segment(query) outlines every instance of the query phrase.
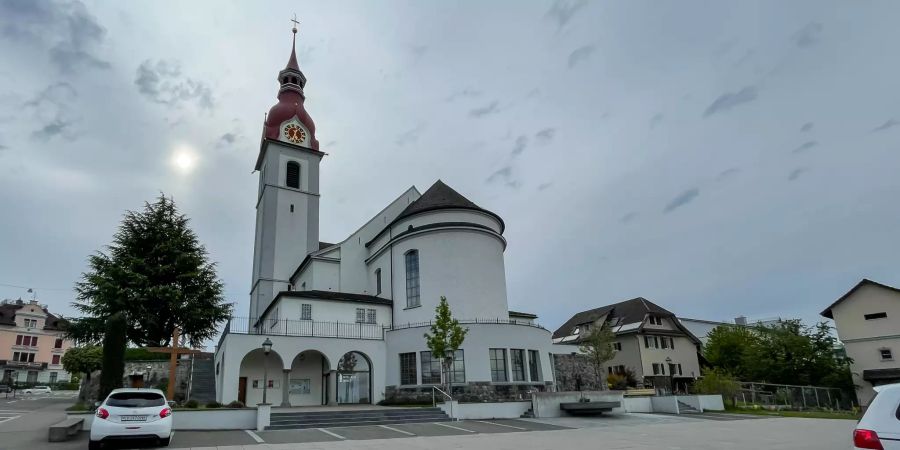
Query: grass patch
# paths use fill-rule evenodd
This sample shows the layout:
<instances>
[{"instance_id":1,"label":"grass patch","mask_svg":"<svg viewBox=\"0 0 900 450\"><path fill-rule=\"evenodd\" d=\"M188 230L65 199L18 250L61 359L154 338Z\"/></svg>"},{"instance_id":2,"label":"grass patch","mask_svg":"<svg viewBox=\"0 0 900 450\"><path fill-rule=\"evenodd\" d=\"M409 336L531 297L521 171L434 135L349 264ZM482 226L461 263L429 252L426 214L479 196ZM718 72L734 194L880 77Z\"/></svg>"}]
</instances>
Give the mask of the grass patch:
<instances>
[{"instance_id":1,"label":"grass patch","mask_svg":"<svg viewBox=\"0 0 900 450\"><path fill-rule=\"evenodd\" d=\"M752 409L730 408L726 411L730 413L762 416L808 418L825 419L858 420L862 417L861 413L857 413L846 411L794 411L786 410L778 411L762 409Z\"/></svg>"}]
</instances>

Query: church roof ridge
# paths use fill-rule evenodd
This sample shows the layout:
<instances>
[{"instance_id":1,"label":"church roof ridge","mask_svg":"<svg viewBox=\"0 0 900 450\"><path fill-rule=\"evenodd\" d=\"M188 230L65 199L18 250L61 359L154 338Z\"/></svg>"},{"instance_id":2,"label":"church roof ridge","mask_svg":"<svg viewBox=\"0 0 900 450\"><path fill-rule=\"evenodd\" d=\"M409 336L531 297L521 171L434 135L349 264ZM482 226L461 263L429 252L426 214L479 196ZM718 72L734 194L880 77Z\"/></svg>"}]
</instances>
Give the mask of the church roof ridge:
<instances>
[{"instance_id":1,"label":"church roof ridge","mask_svg":"<svg viewBox=\"0 0 900 450\"><path fill-rule=\"evenodd\" d=\"M397 217L394 222L413 215L429 211L444 209L452 209L457 208L475 210L494 216L500 223L502 233L505 228L505 224L502 219L496 214L479 206L439 179L435 183L424 192L420 197L405 208Z\"/></svg>"}]
</instances>

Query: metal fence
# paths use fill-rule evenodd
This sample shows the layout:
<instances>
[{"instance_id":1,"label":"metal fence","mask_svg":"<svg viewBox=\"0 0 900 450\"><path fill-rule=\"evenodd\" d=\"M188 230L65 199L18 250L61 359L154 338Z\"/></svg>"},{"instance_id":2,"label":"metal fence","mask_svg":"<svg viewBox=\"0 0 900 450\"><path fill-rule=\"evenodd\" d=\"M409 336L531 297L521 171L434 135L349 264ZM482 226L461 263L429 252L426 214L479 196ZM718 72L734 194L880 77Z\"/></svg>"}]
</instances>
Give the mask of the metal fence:
<instances>
[{"instance_id":1,"label":"metal fence","mask_svg":"<svg viewBox=\"0 0 900 450\"><path fill-rule=\"evenodd\" d=\"M742 382L740 391L736 396L735 400L737 404L749 405L753 404L799 410L816 408L821 409L850 410L857 405L855 397L840 389L817 386L806 386L764 383Z\"/></svg>"},{"instance_id":2,"label":"metal fence","mask_svg":"<svg viewBox=\"0 0 900 450\"><path fill-rule=\"evenodd\" d=\"M544 327L536 323L530 321L498 318L496 319L469 319L457 320L461 324L503 324L525 326L542 329L546 329ZM390 330L395 330L422 327L429 327L435 323L432 321L427 321L423 322L408 323L396 324L387 328Z\"/></svg>"},{"instance_id":3,"label":"metal fence","mask_svg":"<svg viewBox=\"0 0 900 450\"><path fill-rule=\"evenodd\" d=\"M379 324L363 323L321 322L307 320L264 320L259 327L255 327L257 319L244 317L232 317L226 324L223 336L230 333L237 334L270 335L310 337L344 338L353 339L382 340L385 327Z\"/></svg>"}]
</instances>

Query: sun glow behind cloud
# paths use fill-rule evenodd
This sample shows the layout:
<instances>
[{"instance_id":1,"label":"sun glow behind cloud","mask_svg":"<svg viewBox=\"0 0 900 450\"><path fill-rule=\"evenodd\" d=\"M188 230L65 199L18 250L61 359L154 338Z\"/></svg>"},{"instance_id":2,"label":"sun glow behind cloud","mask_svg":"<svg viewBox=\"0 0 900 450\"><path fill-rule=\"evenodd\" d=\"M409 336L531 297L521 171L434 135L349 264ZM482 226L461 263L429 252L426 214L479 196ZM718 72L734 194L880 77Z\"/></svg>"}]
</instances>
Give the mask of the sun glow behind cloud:
<instances>
[{"instance_id":1,"label":"sun glow behind cloud","mask_svg":"<svg viewBox=\"0 0 900 450\"><path fill-rule=\"evenodd\" d=\"M173 153L170 160L171 165L179 172L185 174L192 172L196 165L198 159L195 151L190 146L182 145L177 147Z\"/></svg>"}]
</instances>

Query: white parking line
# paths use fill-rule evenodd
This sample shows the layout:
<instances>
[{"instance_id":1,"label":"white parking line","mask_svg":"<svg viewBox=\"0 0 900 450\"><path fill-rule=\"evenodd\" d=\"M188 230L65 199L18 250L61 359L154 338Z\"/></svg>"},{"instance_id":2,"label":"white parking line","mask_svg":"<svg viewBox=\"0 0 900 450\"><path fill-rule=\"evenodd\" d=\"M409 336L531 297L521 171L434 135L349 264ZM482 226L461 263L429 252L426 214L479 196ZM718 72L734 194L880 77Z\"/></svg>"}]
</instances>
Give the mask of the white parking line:
<instances>
[{"instance_id":1,"label":"white parking line","mask_svg":"<svg viewBox=\"0 0 900 450\"><path fill-rule=\"evenodd\" d=\"M411 436L417 436L415 435L417 434L406 431L395 428L385 425L377 425L380 427L389 430L404 434Z\"/></svg>"},{"instance_id":2,"label":"white parking line","mask_svg":"<svg viewBox=\"0 0 900 450\"><path fill-rule=\"evenodd\" d=\"M516 429L520 430L527 431L527 428L525 428L509 425L492 422L486 421L477 420L474 422L478 422L488 424L505 427Z\"/></svg>"},{"instance_id":3,"label":"white parking line","mask_svg":"<svg viewBox=\"0 0 900 450\"><path fill-rule=\"evenodd\" d=\"M436 423L435 421L434 425L437 425L449 428L466 432L471 433L476 433L476 431L470 430L455 426L441 423Z\"/></svg>"},{"instance_id":4,"label":"white parking line","mask_svg":"<svg viewBox=\"0 0 900 450\"><path fill-rule=\"evenodd\" d=\"M262 438L252 431L250 430L245 430L246 433L253 439L258 443L263 443L265 442Z\"/></svg>"},{"instance_id":5,"label":"white parking line","mask_svg":"<svg viewBox=\"0 0 900 450\"><path fill-rule=\"evenodd\" d=\"M338 434L322 428L316 428L317 430L330 435L339 439L343 440L347 439L345 437Z\"/></svg>"}]
</instances>

